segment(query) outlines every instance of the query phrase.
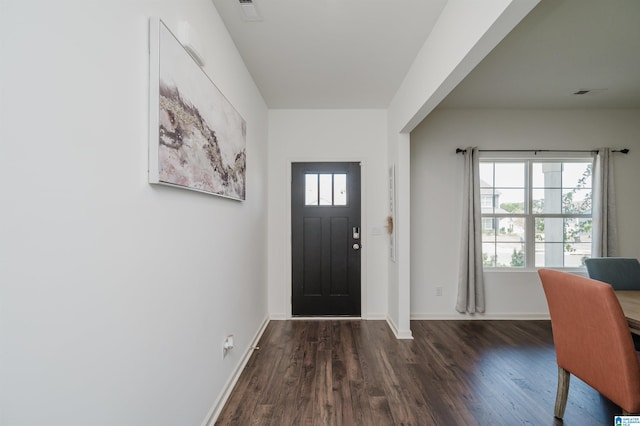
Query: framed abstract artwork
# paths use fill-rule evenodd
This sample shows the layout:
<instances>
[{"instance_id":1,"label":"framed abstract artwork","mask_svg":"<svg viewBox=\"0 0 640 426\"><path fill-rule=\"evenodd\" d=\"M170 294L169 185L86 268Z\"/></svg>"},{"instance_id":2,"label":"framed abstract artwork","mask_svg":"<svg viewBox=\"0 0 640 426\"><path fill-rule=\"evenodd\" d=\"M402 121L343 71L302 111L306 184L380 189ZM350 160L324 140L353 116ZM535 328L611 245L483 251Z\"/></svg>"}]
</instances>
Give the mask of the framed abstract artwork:
<instances>
[{"instance_id":1,"label":"framed abstract artwork","mask_svg":"<svg viewBox=\"0 0 640 426\"><path fill-rule=\"evenodd\" d=\"M168 28L159 18L150 19L150 129L149 152L149 182L183 188L238 200L246 200L246 122Z\"/></svg>"}]
</instances>

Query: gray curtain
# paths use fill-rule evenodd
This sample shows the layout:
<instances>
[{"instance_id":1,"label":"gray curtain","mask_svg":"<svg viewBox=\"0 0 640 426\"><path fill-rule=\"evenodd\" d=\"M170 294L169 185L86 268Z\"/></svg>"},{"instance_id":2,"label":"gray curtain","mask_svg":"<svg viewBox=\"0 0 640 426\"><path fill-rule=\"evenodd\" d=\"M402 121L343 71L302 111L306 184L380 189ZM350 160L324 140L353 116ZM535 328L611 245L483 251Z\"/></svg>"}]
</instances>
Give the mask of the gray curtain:
<instances>
[{"instance_id":1,"label":"gray curtain","mask_svg":"<svg viewBox=\"0 0 640 426\"><path fill-rule=\"evenodd\" d=\"M479 152L477 147L467 147L464 156L464 178L462 191L463 195L460 260L458 280L458 292L456 306L457 312L473 314L477 312L482 313L485 309L482 256L481 213L479 175Z\"/></svg>"},{"instance_id":2,"label":"gray curtain","mask_svg":"<svg viewBox=\"0 0 640 426\"><path fill-rule=\"evenodd\" d=\"M592 214L593 218L592 239L592 257L614 257L618 255L617 251L618 239L616 220L614 181L613 172L613 162L611 156L611 152L609 148L601 148L598 152L594 166L593 197Z\"/></svg>"}]
</instances>

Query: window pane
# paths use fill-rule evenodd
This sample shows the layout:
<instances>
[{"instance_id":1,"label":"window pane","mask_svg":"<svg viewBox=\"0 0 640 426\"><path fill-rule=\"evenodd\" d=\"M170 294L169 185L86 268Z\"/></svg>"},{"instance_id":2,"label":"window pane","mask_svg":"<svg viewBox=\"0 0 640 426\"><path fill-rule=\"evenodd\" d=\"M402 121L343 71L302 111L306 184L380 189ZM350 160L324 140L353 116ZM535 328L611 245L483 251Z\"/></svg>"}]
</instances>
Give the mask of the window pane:
<instances>
[{"instance_id":1,"label":"window pane","mask_svg":"<svg viewBox=\"0 0 640 426\"><path fill-rule=\"evenodd\" d=\"M563 208L562 209L564 214L590 214L592 205L591 194L591 189L582 189L572 188L563 190L562 199Z\"/></svg>"},{"instance_id":2,"label":"window pane","mask_svg":"<svg viewBox=\"0 0 640 426\"><path fill-rule=\"evenodd\" d=\"M536 266L545 267L564 267L564 255L563 242L543 243L536 242L535 255Z\"/></svg>"},{"instance_id":3,"label":"window pane","mask_svg":"<svg viewBox=\"0 0 640 426\"><path fill-rule=\"evenodd\" d=\"M536 188L553 187L558 188L562 187L562 162L537 162L532 164L532 186Z\"/></svg>"},{"instance_id":4,"label":"window pane","mask_svg":"<svg viewBox=\"0 0 640 426\"><path fill-rule=\"evenodd\" d=\"M569 244L578 243L587 243L591 244L592 238L592 218L566 218L564 222L564 241Z\"/></svg>"},{"instance_id":5,"label":"window pane","mask_svg":"<svg viewBox=\"0 0 640 426\"><path fill-rule=\"evenodd\" d=\"M496 187L524 187L525 169L525 165L523 162L515 163L509 163L495 162L495 181L494 183Z\"/></svg>"},{"instance_id":6,"label":"window pane","mask_svg":"<svg viewBox=\"0 0 640 426\"><path fill-rule=\"evenodd\" d=\"M480 162L479 167L480 187L493 187L493 172L494 162Z\"/></svg>"},{"instance_id":7,"label":"window pane","mask_svg":"<svg viewBox=\"0 0 640 426\"><path fill-rule=\"evenodd\" d=\"M592 218L536 218L536 266L557 267L579 267L584 266L584 259L591 255L591 238Z\"/></svg>"},{"instance_id":8,"label":"window pane","mask_svg":"<svg viewBox=\"0 0 640 426\"><path fill-rule=\"evenodd\" d=\"M536 266L543 267L584 267L584 260L590 257L591 253L591 243L562 243L558 242L544 243L536 243Z\"/></svg>"},{"instance_id":9,"label":"window pane","mask_svg":"<svg viewBox=\"0 0 640 426\"><path fill-rule=\"evenodd\" d=\"M518 213L520 214L525 213L525 188L496 188L495 197L496 213L504 214L507 213Z\"/></svg>"},{"instance_id":10,"label":"window pane","mask_svg":"<svg viewBox=\"0 0 640 426\"><path fill-rule=\"evenodd\" d=\"M320 184L320 188L319 197L320 200L319 205L332 205L333 201L332 196L332 174L319 174Z\"/></svg>"},{"instance_id":11,"label":"window pane","mask_svg":"<svg viewBox=\"0 0 640 426\"><path fill-rule=\"evenodd\" d=\"M483 241L495 241L496 231L498 224L498 220L493 217L482 217L482 225Z\"/></svg>"},{"instance_id":12,"label":"window pane","mask_svg":"<svg viewBox=\"0 0 640 426\"><path fill-rule=\"evenodd\" d=\"M535 218L535 237L536 241L547 242L557 242L562 243L564 240L564 218Z\"/></svg>"},{"instance_id":13,"label":"window pane","mask_svg":"<svg viewBox=\"0 0 640 426\"><path fill-rule=\"evenodd\" d=\"M578 218L567 218L565 222L564 266L569 267L577 267L584 266L584 259L591 256L591 219L586 220Z\"/></svg>"},{"instance_id":14,"label":"window pane","mask_svg":"<svg viewBox=\"0 0 640 426\"><path fill-rule=\"evenodd\" d=\"M558 214L562 213L563 200L562 193L562 188L556 188L534 189L532 198L533 202L532 212L537 213Z\"/></svg>"},{"instance_id":15,"label":"window pane","mask_svg":"<svg viewBox=\"0 0 640 426\"><path fill-rule=\"evenodd\" d=\"M483 251L482 255L483 257L483 266L488 267L496 267L496 245L492 243L482 243Z\"/></svg>"},{"instance_id":16,"label":"window pane","mask_svg":"<svg viewBox=\"0 0 640 426\"><path fill-rule=\"evenodd\" d=\"M305 205L318 205L318 174L305 174Z\"/></svg>"},{"instance_id":17,"label":"window pane","mask_svg":"<svg viewBox=\"0 0 640 426\"><path fill-rule=\"evenodd\" d=\"M564 263L564 218L536 218L535 235L536 244L535 249L535 258L536 266L557 267L562 267Z\"/></svg>"},{"instance_id":18,"label":"window pane","mask_svg":"<svg viewBox=\"0 0 640 426\"><path fill-rule=\"evenodd\" d=\"M505 218L484 217L482 220L483 242L483 265L491 267L524 267L525 257L525 244L524 240L525 232L525 219L521 217Z\"/></svg>"},{"instance_id":19,"label":"window pane","mask_svg":"<svg viewBox=\"0 0 640 426\"><path fill-rule=\"evenodd\" d=\"M579 162L577 163L563 163L562 180L564 188L574 187L585 188L591 188L592 181L591 177L592 171L592 162Z\"/></svg>"},{"instance_id":20,"label":"window pane","mask_svg":"<svg viewBox=\"0 0 640 426\"><path fill-rule=\"evenodd\" d=\"M565 248L564 267L585 267L584 260L587 258L591 257L591 243L574 243L570 244L565 244Z\"/></svg>"},{"instance_id":21,"label":"window pane","mask_svg":"<svg viewBox=\"0 0 640 426\"><path fill-rule=\"evenodd\" d=\"M524 223L525 219L521 217L515 217L511 218L500 218L498 221L498 226L496 240L502 242L517 242L521 243L524 242L525 236L525 225Z\"/></svg>"},{"instance_id":22,"label":"window pane","mask_svg":"<svg viewBox=\"0 0 640 426\"><path fill-rule=\"evenodd\" d=\"M497 257L496 262L497 267L525 267L525 248L524 241L520 243L496 243L496 253Z\"/></svg>"},{"instance_id":23,"label":"window pane","mask_svg":"<svg viewBox=\"0 0 640 426\"><path fill-rule=\"evenodd\" d=\"M347 195L346 178L346 174L333 174L334 182L334 205L347 205Z\"/></svg>"}]
</instances>

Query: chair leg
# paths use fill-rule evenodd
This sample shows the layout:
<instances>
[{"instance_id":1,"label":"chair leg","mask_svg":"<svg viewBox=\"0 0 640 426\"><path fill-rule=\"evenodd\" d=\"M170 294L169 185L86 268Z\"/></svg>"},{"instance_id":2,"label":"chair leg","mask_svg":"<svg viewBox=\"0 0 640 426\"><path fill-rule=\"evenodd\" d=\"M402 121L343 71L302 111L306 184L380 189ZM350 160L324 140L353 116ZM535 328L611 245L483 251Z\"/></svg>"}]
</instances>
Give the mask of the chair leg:
<instances>
[{"instance_id":1,"label":"chair leg","mask_svg":"<svg viewBox=\"0 0 640 426\"><path fill-rule=\"evenodd\" d=\"M559 366L558 367L558 382L556 400L554 411L555 418L562 419L563 417L567 402L570 382L570 372Z\"/></svg>"}]
</instances>

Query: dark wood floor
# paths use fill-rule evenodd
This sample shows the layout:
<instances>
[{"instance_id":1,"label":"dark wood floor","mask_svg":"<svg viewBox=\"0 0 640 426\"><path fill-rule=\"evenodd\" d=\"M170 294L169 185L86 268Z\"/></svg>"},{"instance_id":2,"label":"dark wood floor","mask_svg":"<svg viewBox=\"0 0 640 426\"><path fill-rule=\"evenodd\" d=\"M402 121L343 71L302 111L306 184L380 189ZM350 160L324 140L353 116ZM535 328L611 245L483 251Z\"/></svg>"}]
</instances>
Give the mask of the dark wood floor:
<instances>
[{"instance_id":1,"label":"dark wood floor","mask_svg":"<svg viewBox=\"0 0 640 426\"><path fill-rule=\"evenodd\" d=\"M415 340L396 340L384 321L271 321L259 343L260 349L253 354L216 423L220 425L565 425L613 425L613 416L620 413L619 408L573 376L563 424L553 417L557 375L550 323L546 321L412 321L411 326Z\"/></svg>"}]
</instances>

